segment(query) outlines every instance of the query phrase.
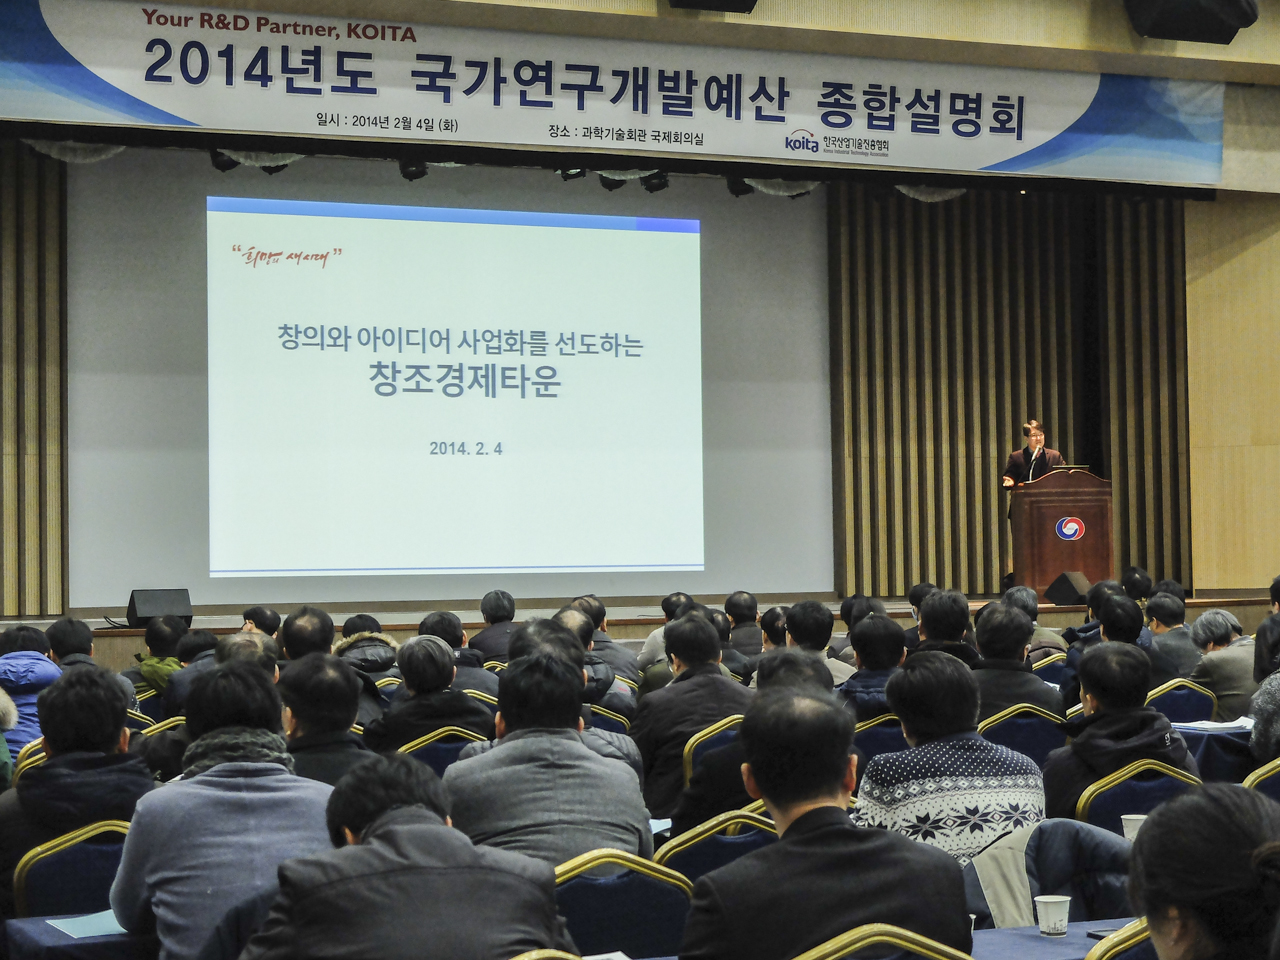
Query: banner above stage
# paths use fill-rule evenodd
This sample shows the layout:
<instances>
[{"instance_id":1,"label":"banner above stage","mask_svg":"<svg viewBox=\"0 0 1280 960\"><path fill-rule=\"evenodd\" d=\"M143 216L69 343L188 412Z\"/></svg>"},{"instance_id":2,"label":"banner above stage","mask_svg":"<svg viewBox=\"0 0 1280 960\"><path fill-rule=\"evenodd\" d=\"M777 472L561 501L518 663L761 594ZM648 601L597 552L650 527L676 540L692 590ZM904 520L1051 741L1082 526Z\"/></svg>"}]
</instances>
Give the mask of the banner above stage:
<instances>
[{"instance_id":1,"label":"banner above stage","mask_svg":"<svg viewBox=\"0 0 1280 960\"><path fill-rule=\"evenodd\" d=\"M1222 174L1223 83L969 66L583 38L102 0L0 0L0 117L8 119L525 148L657 157L682 156L967 172L985 171L1155 183L1218 184Z\"/></svg>"}]
</instances>

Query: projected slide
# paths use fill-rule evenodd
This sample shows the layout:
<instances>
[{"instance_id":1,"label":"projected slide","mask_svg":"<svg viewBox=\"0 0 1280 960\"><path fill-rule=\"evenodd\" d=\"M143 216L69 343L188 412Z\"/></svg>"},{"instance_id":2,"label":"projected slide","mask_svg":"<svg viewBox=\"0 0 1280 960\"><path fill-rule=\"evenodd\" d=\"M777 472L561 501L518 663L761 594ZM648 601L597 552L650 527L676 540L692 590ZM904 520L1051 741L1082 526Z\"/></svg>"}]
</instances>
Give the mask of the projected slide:
<instances>
[{"instance_id":1,"label":"projected slide","mask_svg":"<svg viewBox=\"0 0 1280 960\"><path fill-rule=\"evenodd\" d=\"M208 197L207 201L210 575L216 577L515 572L702 570L704 565L699 221Z\"/></svg>"}]
</instances>

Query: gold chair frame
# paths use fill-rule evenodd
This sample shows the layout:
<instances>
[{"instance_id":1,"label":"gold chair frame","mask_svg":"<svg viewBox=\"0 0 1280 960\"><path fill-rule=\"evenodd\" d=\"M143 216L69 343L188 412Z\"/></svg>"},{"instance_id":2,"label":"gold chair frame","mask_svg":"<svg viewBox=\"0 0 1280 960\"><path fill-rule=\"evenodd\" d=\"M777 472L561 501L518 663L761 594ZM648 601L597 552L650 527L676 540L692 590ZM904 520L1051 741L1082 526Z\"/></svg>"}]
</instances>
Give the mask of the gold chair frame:
<instances>
[{"instance_id":1,"label":"gold chair frame","mask_svg":"<svg viewBox=\"0 0 1280 960\"><path fill-rule=\"evenodd\" d=\"M34 753L38 752L43 753L44 751L43 736L29 742L22 747L14 759L14 767L19 766ZM148 717L148 723L152 722Z\"/></svg>"},{"instance_id":2,"label":"gold chair frame","mask_svg":"<svg viewBox=\"0 0 1280 960\"><path fill-rule=\"evenodd\" d=\"M1153 699L1178 689L1188 689L1207 696L1211 699L1213 706L1213 713L1217 712L1217 699L1215 694L1205 687L1186 678L1174 678L1150 691L1146 697L1145 705L1150 705Z\"/></svg>"},{"instance_id":3,"label":"gold chair frame","mask_svg":"<svg viewBox=\"0 0 1280 960\"><path fill-rule=\"evenodd\" d=\"M93 837L109 832L113 832L128 835L130 823L113 819L94 823L63 835L29 850L19 861L14 872L13 885L16 917L23 918L29 916L25 888L26 876L32 866L40 860L69 848Z\"/></svg>"},{"instance_id":4,"label":"gold chair frame","mask_svg":"<svg viewBox=\"0 0 1280 960\"><path fill-rule=\"evenodd\" d=\"M20 764L15 767L13 773L10 786L16 785L21 775L28 770L41 765L45 763L47 758L46 754L42 752L37 752L30 755Z\"/></svg>"},{"instance_id":5,"label":"gold chair frame","mask_svg":"<svg viewBox=\"0 0 1280 960\"><path fill-rule=\"evenodd\" d=\"M739 726L744 717L741 713L728 716L691 736L684 747L683 758L684 786L689 786L693 772L693 751L702 742L722 732Z\"/></svg>"},{"instance_id":6,"label":"gold chair frame","mask_svg":"<svg viewBox=\"0 0 1280 960\"><path fill-rule=\"evenodd\" d=\"M683 874L625 851L609 848L599 848L570 859L555 868L555 879L557 885L567 882L599 866L608 865L617 865L629 870L677 887L688 897L692 897L693 885Z\"/></svg>"},{"instance_id":7,"label":"gold chair frame","mask_svg":"<svg viewBox=\"0 0 1280 960\"><path fill-rule=\"evenodd\" d=\"M592 704L591 711L593 715L599 715L607 719L615 721L623 725L624 731L629 731L630 723L625 717L615 712L599 706Z\"/></svg>"},{"instance_id":8,"label":"gold chair frame","mask_svg":"<svg viewBox=\"0 0 1280 960\"><path fill-rule=\"evenodd\" d=\"M577 955L554 949L540 949L526 952L517 956L512 960L582 960Z\"/></svg>"},{"instance_id":9,"label":"gold chair frame","mask_svg":"<svg viewBox=\"0 0 1280 960\"><path fill-rule=\"evenodd\" d=\"M128 716L136 721L142 722L147 726L153 725L154 721L150 717L129 707L126 712Z\"/></svg>"},{"instance_id":10,"label":"gold chair frame","mask_svg":"<svg viewBox=\"0 0 1280 960\"><path fill-rule=\"evenodd\" d=\"M410 753L422 747L438 741L450 736L456 736L469 741L486 741L485 737L472 731L456 726L445 726L412 741L400 747L397 752L402 753Z\"/></svg>"},{"instance_id":11,"label":"gold chair frame","mask_svg":"<svg viewBox=\"0 0 1280 960\"><path fill-rule=\"evenodd\" d=\"M855 725L855 734L860 733L877 725L883 724L891 721L898 724L901 728L901 720L896 714L890 713L886 713L874 718L860 722Z\"/></svg>"},{"instance_id":12,"label":"gold chair frame","mask_svg":"<svg viewBox=\"0 0 1280 960\"><path fill-rule=\"evenodd\" d=\"M973 960L969 955L917 933L893 925L882 923L874 923L857 927L799 955L795 960L840 960L869 946L885 944L893 946L932 960Z\"/></svg>"},{"instance_id":13,"label":"gold chair frame","mask_svg":"<svg viewBox=\"0 0 1280 960\"><path fill-rule=\"evenodd\" d=\"M162 721L157 722L141 731L145 735L150 736L168 730L172 729L185 723L185 716L175 716Z\"/></svg>"},{"instance_id":14,"label":"gold chair frame","mask_svg":"<svg viewBox=\"0 0 1280 960\"><path fill-rule=\"evenodd\" d=\"M349 729L349 731L358 735L362 736L364 732L364 729L362 725L358 723L353 723Z\"/></svg>"},{"instance_id":15,"label":"gold chair frame","mask_svg":"<svg viewBox=\"0 0 1280 960\"><path fill-rule=\"evenodd\" d=\"M977 732L980 734L1002 722L1020 715L1031 715L1057 723L1062 723L1062 718L1033 704L1025 703L1019 703L1011 706L990 717L978 725Z\"/></svg>"},{"instance_id":16,"label":"gold chair frame","mask_svg":"<svg viewBox=\"0 0 1280 960\"><path fill-rule=\"evenodd\" d=\"M1242 785L1247 788L1255 788L1259 784L1280 772L1280 757L1263 765L1251 773L1243 780Z\"/></svg>"},{"instance_id":17,"label":"gold chair frame","mask_svg":"<svg viewBox=\"0 0 1280 960\"><path fill-rule=\"evenodd\" d=\"M1039 670L1041 667L1066 661L1067 655L1062 652L1058 652L1043 658L1031 665L1033 672Z\"/></svg>"},{"instance_id":18,"label":"gold chair frame","mask_svg":"<svg viewBox=\"0 0 1280 960\"><path fill-rule=\"evenodd\" d=\"M777 829L773 821L756 813L751 813L741 810L733 810L715 816L667 842L654 854L653 862L664 866L669 858L693 846L709 837L722 833L727 836L738 836L743 828L750 827L767 831L776 835Z\"/></svg>"},{"instance_id":19,"label":"gold chair frame","mask_svg":"<svg viewBox=\"0 0 1280 960\"><path fill-rule=\"evenodd\" d=\"M1076 806L1075 819L1079 821L1086 821L1091 804L1100 794L1145 772L1154 771L1182 781L1190 785L1201 785L1202 781L1180 769L1159 761L1147 759L1136 761L1089 785L1080 796Z\"/></svg>"},{"instance_id":20,"label":"gold chair frame","mask_svg":"<svg viewBox=\"0 0 1280 960\"><path fill-rule=\"evenodd\" d=\"M375 682L375 686L380 689L393 685L399 685L403 682L402 678L392 677L385 677Z\"/></svg>"},{"instance_id":21,"label":"gold chair frame","mask_svg":"<svg viewBox=\"0 0 1280 960\"><path fill-rule=\"evenodd\" d=\"M1101 940L1087 954L1085 960L1110 960L1149 937L1148 920L1143 916Z\"/></svg>"},{"instance_id":22,"label":"gold chair frame","mask_svg":"<svg viewBox=\"0 0 1280 960\"><path fill-rule=\"evenodd\" d=\"M136 698L139 702L152 698L159 695L159 691L154 688L147 685L145 690L137 690L135 685Z\"/></svg>"},{"instance_id":23,"label":"gold chair frame","mask_svg":"<svg viewBox=\"0 0 1280 960\"><path fill-rule=\"evenodd\" d=\"M639 684L625 677L618 676L617 679L632 690L633 693L639 691Z\"/></svg>"},{"instance_id":24,"label":"gold chair frame","mask_svg":"<svg viewBox=\"0 0 1280 960\"><path fill-rule=\"evenodd\" d=\"M497 698L482 691L466 689L462 691L467 695L489 706L496 706L498 702Z\"/></svg>"}]
</instances>

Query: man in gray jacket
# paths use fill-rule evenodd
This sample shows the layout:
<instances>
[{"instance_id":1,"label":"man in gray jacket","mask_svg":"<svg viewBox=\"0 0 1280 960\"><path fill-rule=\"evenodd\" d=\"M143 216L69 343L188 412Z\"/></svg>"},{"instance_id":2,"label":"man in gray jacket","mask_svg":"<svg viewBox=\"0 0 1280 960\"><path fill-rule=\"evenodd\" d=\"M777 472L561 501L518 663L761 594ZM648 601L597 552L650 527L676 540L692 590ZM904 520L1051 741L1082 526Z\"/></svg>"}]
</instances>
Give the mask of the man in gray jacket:
<instances>
[{"instance_id":1,"label":"man in gray jacket","mask_svg":"<svg viewBox=\"0 0 1280 960\"><path fill-rule=\"evenodd\" d=\"M624 850L648 858L653 854L653 842L637 775L626 765L600 756L582 743L582 686L573 668L563 658L547 653L514 659L500 676L496 747L486 753L452 764L443 779L453 802L454 825L478 844L504 848L556 865L601 846Z\"/></svg>"}]
</instances>

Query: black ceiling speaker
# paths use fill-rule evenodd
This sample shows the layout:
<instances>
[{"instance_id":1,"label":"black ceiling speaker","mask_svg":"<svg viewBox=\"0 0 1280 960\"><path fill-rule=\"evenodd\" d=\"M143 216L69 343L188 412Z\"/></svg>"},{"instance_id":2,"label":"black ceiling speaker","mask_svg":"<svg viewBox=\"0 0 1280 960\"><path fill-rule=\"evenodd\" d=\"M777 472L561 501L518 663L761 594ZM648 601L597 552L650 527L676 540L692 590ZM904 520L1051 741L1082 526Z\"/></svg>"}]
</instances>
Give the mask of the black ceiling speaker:
<instances>
[{"instance_id":1,"label":"black ceiling speaker","mask_svg":"<svg viewBox=\"0 0 1280 960\"><path fill-rule=\"evenodd\" d=\"M757 0L669 0L669 4L672 8L750 14L756 5Z\"/></svg>"},{"instance_id":2,"label":"black ceiling speaker","mask_svg":"<svg viewBox=\"0 0 1280 960\"><path fill-rule=\"evenodd\" d=\"M168 615L177 615L190 627L193 615L188 589L138 589L131 592L127 612L127 621L130 628L144 628L151 619Z\"/></svg>"},{"instance_id":3,"label":"black ceiling speaker","mask_svg":"<svg viewBox=\"0 0 1280 960\"><path fill-rule=\"evenodd\" d=\"M1125 0L1125 6L1134 29L1141 36L1150 38L1221 44L1230 44L1239 29L1250 27L1258 18L1257 0Z\"/></svg>"},{"instance_id":4,"label":"black ceiling speaker","mask_svg":"<svg viewBox=\"0 0 1280 960\"><path fill-rule=\"evenodd\" d=\"M1045 598L1052 603L1059 606L1067 606L1084 605L1086 601L1086 595L1091 585L1087 578L1081 573L1077 571L1061 573L1045 591Z\"/></svg>"}]
</instances>

